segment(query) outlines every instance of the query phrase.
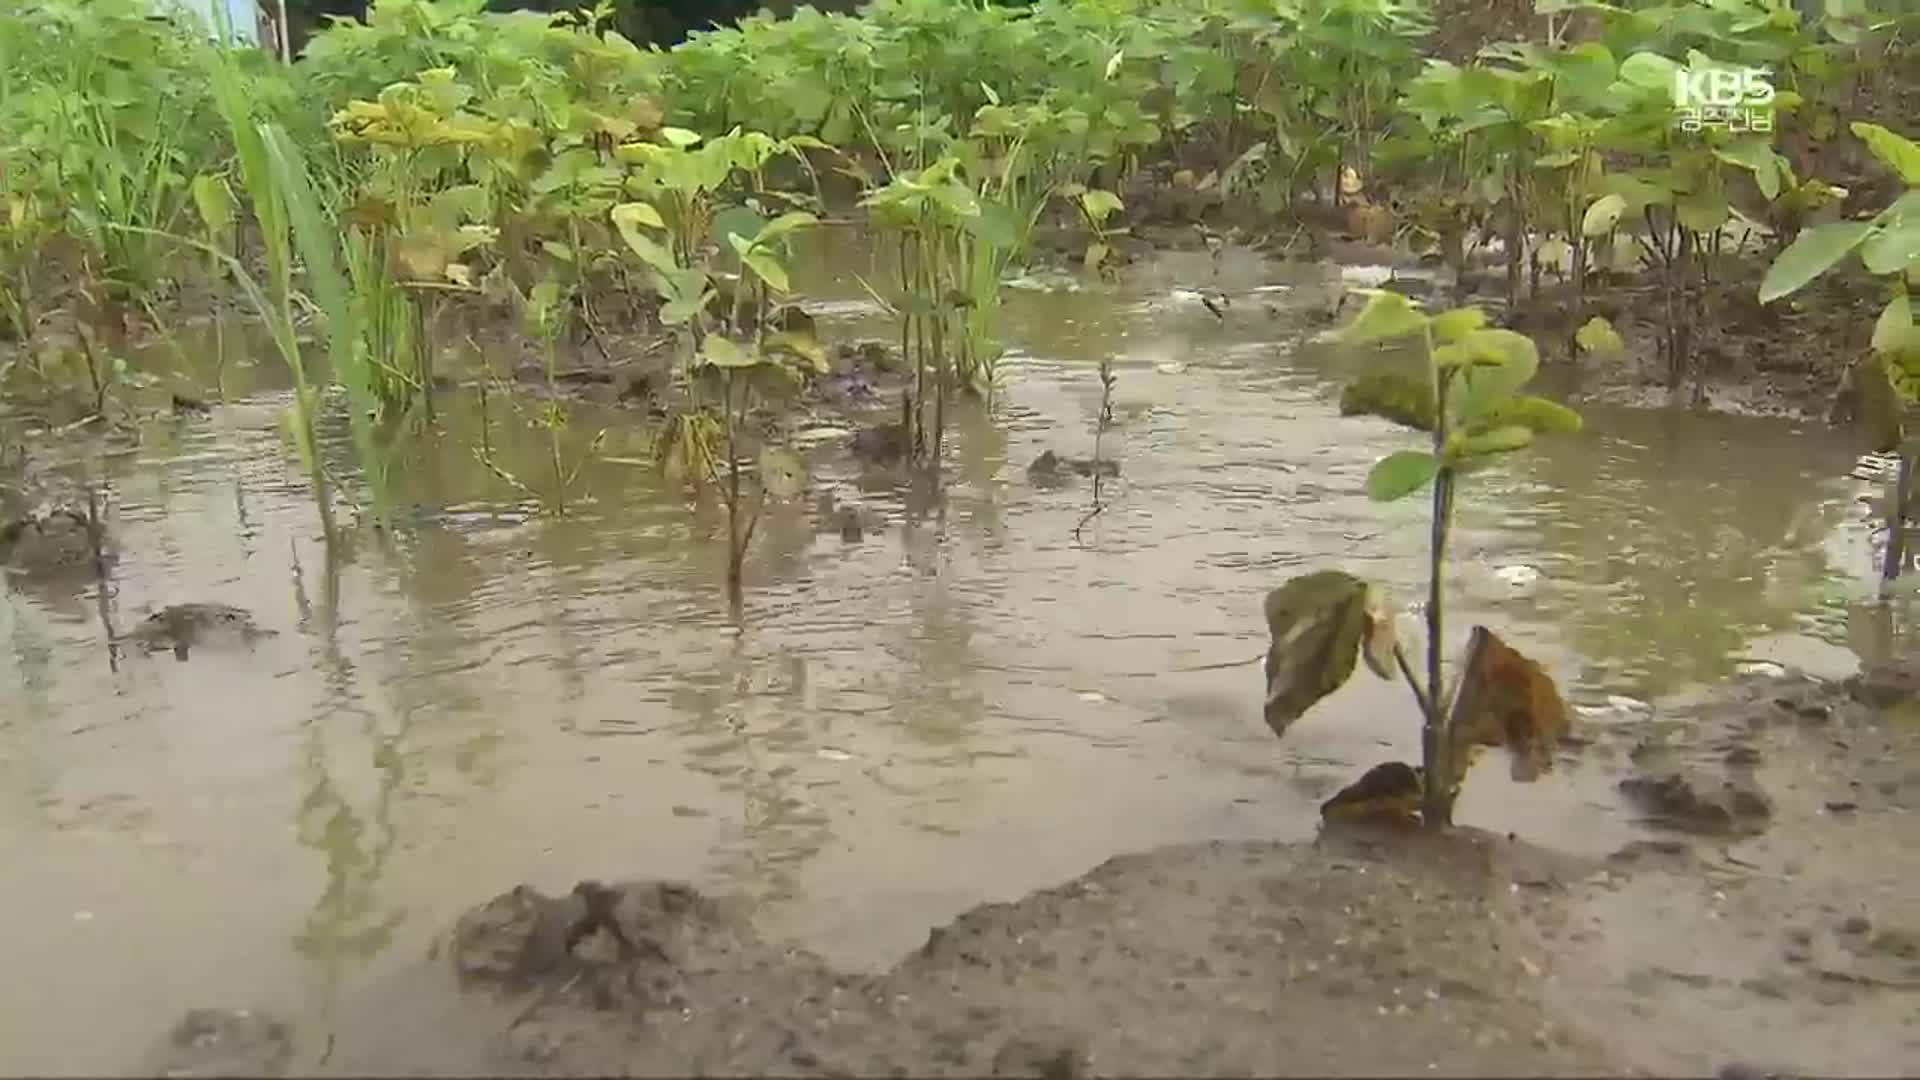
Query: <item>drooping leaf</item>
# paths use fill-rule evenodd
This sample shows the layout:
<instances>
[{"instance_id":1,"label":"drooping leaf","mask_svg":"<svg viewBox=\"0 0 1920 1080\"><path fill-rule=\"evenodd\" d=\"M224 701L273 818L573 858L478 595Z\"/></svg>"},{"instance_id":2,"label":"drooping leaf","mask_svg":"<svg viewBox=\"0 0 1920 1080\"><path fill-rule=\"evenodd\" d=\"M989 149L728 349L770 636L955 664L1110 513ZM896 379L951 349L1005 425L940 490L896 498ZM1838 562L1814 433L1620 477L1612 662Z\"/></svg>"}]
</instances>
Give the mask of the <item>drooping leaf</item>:
<instances>
[{"instance_id":1,"label":"drooping leaf","mask_svg":"<svg viewBox=\"0 0 1920 1080\"><path fill-rule=\"evenodd\" d=\"M1463 433L1450 436L1445 449L1445 458L1450 463L1472 458L1516 451L1528 447L1533 441L1534 433L1531 428L1521 425L1505 425L1487 429L1478 433Z\"/></svg>"},{"instance_id":2,"label":"drooping leaf","mask_svg":"<svg viewBox=\"0 0 1920 1080\"><path fill-rule=\"evenodd\" d=\"M1378 587L1368 586L1365 607L1367 627L1362 646L1362 656L1370 670L1382 679L1390 680L1394 677L1397 640L1395 613L1382 591Z\"/></svg>"},{"instance_id":3,"label":"drooping leaf","mask_svg":"<svg viewBox=\"0 0 1920 1080\"><path fill-rule=\"evenodd\" d=\"M1896 172L1908 187L1920 187L1920 144L1876 124L1865 122L1850 123L1850 130L1867 145L1872 153Z\"/></svg>"},{"instance_id":4,"label":"drooping leaf","mask_svg":"<svg viewBox=\"0 0 1920 1080\"><path fill-rule=\"evenodd\" d=\"M1485 313L1477 307L1461 307L1444 312L1432 317L1431 328L1435 340L1443 344L1459 342L1486 326L1487 320Z\"/></svg>"},{"instance_id":5,"label":"drooping leaf","mask_svg":"<svg viewBox=\"0 0 1920 1080\"><path fill-rule=\"evenodd\" d=\"M1430 432L1434 429L1436 415L1434 390L1429 382L1402 374L1389 372L1373 374L1357 379L1343 390L1340 405L1341 416L1368 415L1378 416L1419 431Z\"/></svg>"},{"instance_id":6,"label":"drooping leaf","mask_svg":"<svg viewBox=\"0 0 1920 1080\"><path fill-rule=\"evenodd\" d=\"M1321 804L1320 812L1324 821L1413 822L1419 818L1424 790L1424 770L1395 760L1374 766L1359 779Z\"/></svg>"},{"instance_id":7,"label":"drooping leaf","mask_svg":"<svg viewBox=\"0 0 1920 1080\"><path fill-rule=\"evenodd\" d=\"M724 337L715 334L707 338L702 349L702 358L706 364L725 369L738 369L751 368L762 361L757 354Z\"/></svg>"},{"instance_id":8,"label":"drooping leaf","mask_svg":"<svg viewBox=\"0 0 1920 1080\"><path fill-rule=\"evenodd\" d=\"M1553 679L1537 664L1510 647L1484 626L1476 626L1470 639L1466 666L1454 699L1450 720L1455 761L1463 766L1472 746L1504 746L1511 757L1513 780L1530 783L1552 769L1554 750L1569 729L1569 713Z\"/></svg>"},{"instance_id":9,"label":"drooping leaf","mask_svg":"<svg viewBox=\"0 0 1920 1080\"><path fill-rule=\"evenodd\" d=\"M1833 222L1805 229L1782 253L1769 269L1762 282L1759 293L1760 303L1768 303L1796 291L1841 261L1865 239L1872 227L1868 222Z\"/></svg>"},{"instance_id":10,"label":"drooping leaf","mask_svg":"<svg viewBox=\"0 0 1920 1080\"><path fill-rule=\"evenodd\" d=\"M1862 243L1860 251L1862 261L1869 272L1878 275L1894 274L1920 265L1920 216L1881 229Z\"/></svg>"},{"instance_id":11,"label":"drooping leaf","mask_svg":"<svg viewBox=\"0 0 1920 1080\"><path fill-rule=\"evenodd\" d=\"M1503 328L1478 331L1467 343L1481 357L1498 360L1490 363L1477 360L1475 366L1466 369L1453 381L1461 385L1456 394L1449 395L1461 426L1471 429L1483 424L1486 412L1500 402L1508 399L1533 378L1538 369L1538 350L1532 338Z\"/></svg>"},{"instance_id":12,"label":"drooping leaf","mask_svg":"<svg viewBox=\"0 0 1920 1080\"><path fill-rule=\"evenodd\" d=\"M1374 290L1365 306L1352 323L1341 332L1341 340L1354 344L1362 344L1400 338L1418 331L1426 324L1428 317L1405 296L1391 291Z\"/></svg>"},{"instance_id":13,"label":"drooping leaf","mask_svg":"<svg viewBox=\"0 0 1920 1080\"><path fill-rule=\"evenodd\" d=\"M1901 353L1915 346L1915 329L1911 304L1907 293L1903 289L1892 298L1877 318L1871 344L1876 353L1887 355Z\"/></svg>"},{"instance_id":14,"label":"drooping leaf","mask_svg":"<svg viewBox=\"0 0 1920 1080\"><path fill-rule=\"evenodd\" d=\"M1424 489L1436 476L1440 466L1439 460L1426 451L1405 450L1394 453L1380 460L1369 473L1366 483L1367 495L1375 501L1386 502L1394 501Z\"/></svg>"},{"instance_id":15,"label":"drooping leaf","mask_svg":"<svg viewBox=\"0 0 1920 1080\"><path fill-rule=\"evenodd\" d=\"M237 202L229 185L221 177L203 174L195 177L191 184L191 193L198 213L209 235L221 242L230 235L237 215Z\"/></svg>"},{"instance_id":16,"label":"drooping leaf","mask_svg":"<svg viewBox=\"0 0 1920 1080\"><path fill-rule=\"evenodd\" d=\"M1467 431L1471 433L1507 426L1522 426L1538 434L1565 434L1576 433L1582 429L1582 419L1577 412L1554 401L1530 395L1516 395L1490 406Z\"/></svg>"},{"instance_id":17,"label":"drooping leaf","mask_svg":"<svg viewBox=\"0 0 1920 1080\"><path fill-rule=\"evenodd\" d=\"M1592 353L1617 353L1625 350L1624 341L1609 321L1599 316L1593 316L1575 334L1576 343L1582 351Z\"/></svg>"},{"instance_id":18,"label":"drooping leaf","mask_svg":"<svg viewBox=\"0 0 1920 1080\"><path fill-rule=\"evenodd\" d=\"M1613 230L1627 208L1625 196L1615 193L1601 196L1590 205L1582 219L1582 234L1589 238L1599 237Z\"/></svg>"},{"instance_id":19,"label":"drooping leaf","mask_svg":"<svg viewBox=\"0 0 1920 1080\"><path fill-rule=\"evenodd\" d=\"M1268 594L1263 605L1271 639L1264 667L1266 686L1264 716L1270 728L1280 736L1315 703L1344 685L1354 671L1368 622L1366 611L1367 583L1340 571L1321 571L1293 579Z\"/></svg>"}]
</instances>

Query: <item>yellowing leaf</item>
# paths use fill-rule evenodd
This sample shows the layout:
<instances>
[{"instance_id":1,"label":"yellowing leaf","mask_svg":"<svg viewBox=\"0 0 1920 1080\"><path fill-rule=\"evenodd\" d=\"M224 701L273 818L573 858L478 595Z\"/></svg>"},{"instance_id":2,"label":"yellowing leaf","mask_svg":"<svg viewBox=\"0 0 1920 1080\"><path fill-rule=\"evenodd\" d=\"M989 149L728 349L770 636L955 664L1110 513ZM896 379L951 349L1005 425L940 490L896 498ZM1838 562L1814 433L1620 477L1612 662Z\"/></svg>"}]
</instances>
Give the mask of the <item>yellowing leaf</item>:
<instances>
[{"instance_id":1,"label":"yellowing leaf","mask_svg":"<svg viewBox=\"0 0 1920 1080\"><path fill-rule=\"evenodd\" d=\"M1368 627L1362 645L1362 656L1370 669L1380 678L1391 680L1395 672L1395 654L1397 639L1394 612L1379 588L1369 586L1366 595L1365 611Z\"/></svg>"},{"instance_id":2,"label":"yellowing leaf","mask_svg":"<svg viewBox=\"0 0 1920 1080\"><path fill-rule=\"evenodd\" d=\"M1597 353L1615 353L1624 351L1625 346L1622 339L1610 322L1599 316L1592 317L1576 332L1575 340L1582 351Z\"/></svg>"},{"instance_id":3,"label":"yellowing leaf","mask_svg":"<svg viewBox=\"0 0 1920 1080\"><path fill-rule=\"evenodd\" d=\"M1435 340L1442 343L1452 343L1460 341L1486 326L1487 320L1485 313L1477 307L1463 307L1450 310L1432 317L1431 327Z\"/></svg>"},{"instance_id":4,"label":"yellowing leaf","mask_svg":"<svg viewBox=\"0 0 1920 1080\"><path fill-rule=\"evenodd\" d=\"M1627 208L1627 200L1618 193L1601 196L1589 206L1582 220L1582 234L1589 238L1599 237L1613 230Z\"/></svg>"},{"instance_id":5,"label":"yellowing leaf","mask_svg":"<svg viewBox=\"0 0 1920 1080\"><path fill-rule=\"evenodd\" d=\"M1446 459L1450 462L1519 450L1529 446L1533 440L1533 430L1516 424L1492 428L1477 434L1457 434L1449 437L1445 451Z\"/></svg>"},{"instance_id":6,"label":"yellowing leaf","mask_svg":"<svg viewBox=\"0 0 1920 1080\"><path fill-rule=\"evenodd\" d=\"M1366 582L1339 571L1321 571L1290 580L1267 595L1264 605L1271 641L1264 667L1266 686L1264 717L1276 735L1281 735L1316 702L1341 687L1352 675L1367 628Z\"/></svg>"},{"instance_id":7,"label":"yellowing leaf","mask_svg":"<svg viewBox=\"0 0 1920 1080\"><path fill-rule=\"evenodd\" d=\"M1342 331L1341 339L1349 343L1360 344L1400 338L1421 330L1427 324L1428 316L1422 312L1405 296L1392 291L1372 290L1368 302L1353 322Z\"/></svg>"},{"instance_id":8,"label":"yellowing leaf","mask_svg":"<svg viewBox=\"0 0 1920 1080\"><path fill-rule=\"evenodd\" d=\"M1515 425L1524 427L1538 434L1563 434L1576 433L1582 429L1582 419L1578 413L1565 406L1547 399L1528 395L1519 395L1504 400L1490 407L1479 416L1474 425L1467 429L1470 434L1495 428Z\"/></svg>"}]
</instances>

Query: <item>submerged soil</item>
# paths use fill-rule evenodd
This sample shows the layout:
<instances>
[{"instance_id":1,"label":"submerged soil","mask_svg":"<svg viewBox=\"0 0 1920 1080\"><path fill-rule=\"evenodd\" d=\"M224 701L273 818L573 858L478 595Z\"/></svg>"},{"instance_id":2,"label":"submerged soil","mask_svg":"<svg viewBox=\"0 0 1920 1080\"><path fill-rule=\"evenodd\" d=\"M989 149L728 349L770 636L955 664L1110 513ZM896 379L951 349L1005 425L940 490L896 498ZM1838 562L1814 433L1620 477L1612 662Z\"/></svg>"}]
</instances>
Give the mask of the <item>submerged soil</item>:
<instances>
[{"instance_id":1,"label":"submerged soil","mask_svg":"<svg viewBox=\"0 0 1920 1080\"><path fill-rule=\"evenodd\" d=\"M1600 727L1587 751L1619 754L1632 781L1655 777L1689 796L1661 801L1660 827L1605 857L1575 857L1469 828L1447 835L1341 826L1306 844L1251 842L1182 845L1113 858L1067 884L966 912L880 974L839 971L815 954L763 939L746 909L675 882L585 883L557 898L523 886L463 915L414 977L464 1021L329 1051L322 1073L498 1071L547 1075L1723 1075L1897 1075L1920 1049L1920 902L1906 885L1920 866L1909 817L1920 801L1920 664L1908 661L1837 682L1768 675L1743 678L1638 730ZM257 1069L285 1060L285 1042L259 1022L232 1022L229 1041L258 1046ZM243 1073L244 1052L166 1044L154 1067L216 1061ZM183 1032L205 1032L205 1019L188 1017ZM1720 800L1721 787L1737 787L1747 799Z\"/></svg>"},{"instance_id":2,"label":"submerged soil","mask_svg":"<svg viewBox=\"0 0 1920 1080\"><path fill-rule=\"evenodd\" d=\"M456 389L395 467L397 514L329 547L283 440L271 364L233 365L227 403L144 418L124 444L30 433L38 469L80 456L118 557L104 578L7 574L0 629L0 852L34 888L0 892L0 952L60 978L0 985L0 1071L97 1074L126 1068L160 1032L169 1066L331 1072L943 1070L1033 1072L1068 1060L1094 1070L1595 1072L1677 1061L1700 1073L1737 1059L1857 1072L1906 1049L1894 964L1911 915L1875 891L1905 872L1901 716L1844 704L1838 688L1754 681L1705 721L1687 697L1756 657L1835 677L1905 646L1911 589L1884 610L1860 602L1877 564L1851 450L1820 424L1584 405L1589 426L1480 475L1458 513L1449 609L1460 633L1481 621L1549 668L1583 714L1557 774L1529 787L1482 767L1460 806L1467 840L1314 834L1314 805L1376 763L1418 752L1402 688L1361 676L1276 741L1259 721L1260 597L1288 575L1335 565L1365 573L1402 602L1421 593L1422 508L1365 499L1366 470L1407 440L1382 422L1338 416L1339 387L1368 361L1324 345L1332 298L1388 268L1260 261L1232 247L1143 257L1113 284L1036 272L1009 289L1001 391L992 412L958 409L945 486L934 495L852 449L887 401L804 400L787 418L808 459L808 493L770 507L748 562L748 611L736 622L719 596L718 518L644 469L646 417L629 402L579 408L561 449L570 463L605 429L566 517L545 516L476 458L539 482L550 450L523 403ZM795 281L831 344L885 337L860 245L828 233ZM607 891L632 957L600 920L569 949L524 949L528 925L574 930L581 879L686 881L691 891ZM1115 361L1114 426L1101 437L1104 512L1089 518L1100 358ZM460 921L464 912L525 882L558 919ZM254 632L182 639L168 613L244 611ZM343 425L330 415L320 447L340 477L355 476ZM1785 1032L1858 1030L1852 1043L1769 1046ZM455 979L455 959L505 955L508 973Z\"/></svg>"}]
</instances>

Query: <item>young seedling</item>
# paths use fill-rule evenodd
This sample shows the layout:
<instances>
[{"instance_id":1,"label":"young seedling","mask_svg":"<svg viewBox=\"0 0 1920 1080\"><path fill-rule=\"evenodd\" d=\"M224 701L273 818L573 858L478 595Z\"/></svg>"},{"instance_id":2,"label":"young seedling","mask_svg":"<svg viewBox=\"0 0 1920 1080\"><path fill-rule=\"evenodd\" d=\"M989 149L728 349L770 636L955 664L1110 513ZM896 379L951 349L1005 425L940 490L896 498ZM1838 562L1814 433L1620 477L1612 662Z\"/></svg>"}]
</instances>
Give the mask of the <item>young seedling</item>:
<instances>
[{"instance_id":1,"label":"young seedling","mask_svg":"<svg viewBox=\"0 0 1920 1080\"><path fill-rule=\"evenodd\" d=\"M1881 570L1883 596L1899 573L1904 559L1905 527L1913 497L1913 473L1920 446L1907 438L1907 414L1920 397L1920 324L1916 323L1910 292L1920 281L1920 144L1878 125L1858 121L1850 127L1875 156L1899 177L1908 190L1870 220L1833 222L1805 229L1778 257L1761 283L1759 299L1764 304L1792 294L1857 252L1867 271L1885 279L1889 300L1873 324L1870 352L1849 376L1861 398L1873 452L1898 452L1898 469L1886 505L1885 527L1888 537Z\"/></svg>"},{"instance_id":2,"label":"young seedling","mask_svg":"<svg viewBox=\"0 0 1920 1080\"><path fill-rule=\"evenodd\" d=\"M1483 627L1475 628L1462 681L1450 696L1442 682L1444 571L1457 483L1461 477L1530 445L1539 434L1578 431L1579 415L1552 401L1519 393L1539 368L1536 346L1525 335L1488 327L1482 311L1465 307L1431 316L1397 293L1377 291L1341 337L1353 346L1412 339L1422 346L1422 373L1381 372L1351 383L1342 398L1342 415L1373 414L1429 435L1427 449L1398 451L1378 461L1365 482L1369 497L1385 503L1432 488L1424 679L1396 640L1393 615L1377 587L1342 571L1321 571L1291 580L1267 596L1264 608L1273 640L1265 663L1267 724L1280 736L1315 703L1344 684L1362 654L1373 673L1389 680L1397 669L1411 691L1422 716L1422 769L1383 765L1322 809L1329 816L1375 798L1374 788L1395 777L1418 780L1419 791L1386 785L1408 810L1417 794L1420 818L1431 828L1448 826L1467 757L1480 745L1505 745L1515 757L1514 778L1529 781L1551 767L1553 744L1565 729L1568 714L1550 677Z\"/></svg>"}]
</instances>

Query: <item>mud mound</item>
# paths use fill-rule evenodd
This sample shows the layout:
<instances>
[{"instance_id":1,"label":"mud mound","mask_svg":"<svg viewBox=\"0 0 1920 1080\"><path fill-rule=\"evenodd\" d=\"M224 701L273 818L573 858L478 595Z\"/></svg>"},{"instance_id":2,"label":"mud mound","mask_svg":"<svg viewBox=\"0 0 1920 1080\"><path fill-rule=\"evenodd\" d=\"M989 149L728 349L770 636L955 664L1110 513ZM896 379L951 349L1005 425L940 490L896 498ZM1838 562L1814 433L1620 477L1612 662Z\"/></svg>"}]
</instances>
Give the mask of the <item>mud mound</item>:
<instances>
[{"instance_id":1,"label":"mud mound","mask_svg":"<svg viewBox=\"0 0 1920 1080\"><path fill-rule=\"evenodd\" d=\"M1501 924L1557 879L1528 848L1467 833L1443 840L1411 835L1331 839L1316 847L1212 844L1113 859L1077 881L1017 902L980 907L932 934L925 946L879 978L834 973L815 956L763 943L738 914L680 884L582 885L561 899L518 888L462 918L454 933L454 966L467 985L487 985L532 999L500 1049L516 1061L556 1072L984 1075L1421 1073L1531 1075L1590 1073L1608 1060L1593 1047L1564 1042L1526 995L1543 965L1501 945Z\"/></svg>"}]
</instances>

